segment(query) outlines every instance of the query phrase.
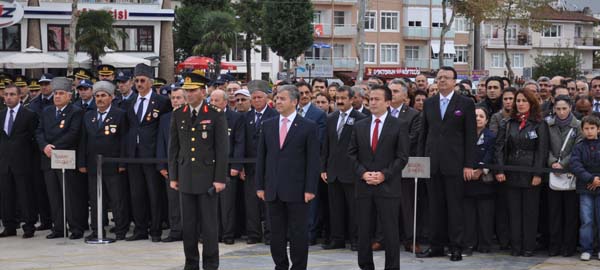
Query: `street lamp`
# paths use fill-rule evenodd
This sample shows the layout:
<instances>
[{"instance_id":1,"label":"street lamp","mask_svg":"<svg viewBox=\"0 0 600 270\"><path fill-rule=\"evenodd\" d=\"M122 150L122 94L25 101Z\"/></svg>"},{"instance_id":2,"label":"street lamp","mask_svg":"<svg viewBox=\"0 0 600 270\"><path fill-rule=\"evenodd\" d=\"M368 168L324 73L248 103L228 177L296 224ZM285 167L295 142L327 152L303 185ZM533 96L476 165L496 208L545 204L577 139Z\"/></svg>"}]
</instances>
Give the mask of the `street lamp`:
<instances>
[{"instance_id":1,"label":"street lamp","mask_svg":"<svg viewBox=\"0 0 600 270\"><path fill-rule=\"evenodd\" d=\"M311 80L311 74L312 70L316 69L315 68L315 64L313 62L312 64L306 63L305 68L308 70L309 76L308 75L309 84L312 83Z\"/></svg>"}]
</instances>

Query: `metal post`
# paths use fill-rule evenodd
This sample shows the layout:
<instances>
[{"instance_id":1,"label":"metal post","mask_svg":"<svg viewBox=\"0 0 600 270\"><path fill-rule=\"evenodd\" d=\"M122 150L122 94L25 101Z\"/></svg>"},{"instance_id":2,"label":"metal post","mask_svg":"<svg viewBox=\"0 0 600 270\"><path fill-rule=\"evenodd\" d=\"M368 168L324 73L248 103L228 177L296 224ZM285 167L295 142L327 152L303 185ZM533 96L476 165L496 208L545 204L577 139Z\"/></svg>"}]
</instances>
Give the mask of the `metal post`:
<instances>
[{"instance_id":1,"label":"metal post","mask_svg":"<svg viewBox=\"0 0 600 270\"><path fill-rule=\"evenodd\" d=\"M97 239L90 239L85 241L86 243L91 244L106 244L115 242L115 239L105 238L104 237L103 219L102 216L103 212L102 183L103 183L102 178L102 172L103 156L98 154L97 159Z\"/></svg>"},{"instance_id":2,"label":"metal post","mask_svg":"<svg viewBox=\"0 0 600 270\"><path fill-rule=\"evenodd\" d=\"M417 211L417 202L418 182L418 178L415 178L414 181L415 186L414 189L414 202L413 221L413 247L412 245L413 254L416 255L416 250L415 252L417 234L416 233Z\"/></svg>"},{"instance_id":3,"label":"metal post","mask_svg":"<svg viewBox=\"0 0 600 270\"><path fill-rule=\"evenodd\" d=\"M62 201L63 209L63 238L64 242L58 243L58 245L70 245L74 243L72 243L67 241L67 228L66 207L66 198L65 169L63 168L61 169L62 173L62 197L63 203Z\"/></svg>"}]
</instances>

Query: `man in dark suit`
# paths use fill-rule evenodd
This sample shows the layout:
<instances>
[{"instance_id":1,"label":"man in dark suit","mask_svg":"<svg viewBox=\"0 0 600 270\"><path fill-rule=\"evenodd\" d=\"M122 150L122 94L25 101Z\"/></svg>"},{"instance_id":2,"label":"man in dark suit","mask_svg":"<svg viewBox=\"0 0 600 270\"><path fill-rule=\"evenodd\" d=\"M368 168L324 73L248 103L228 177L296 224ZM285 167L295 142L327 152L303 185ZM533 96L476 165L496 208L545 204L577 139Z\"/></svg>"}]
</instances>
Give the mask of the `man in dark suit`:
<instances>
[{"instance_id":1,"label":"man in dark suit","mask_svg":"<svg viewBox=\"0 0 600 270\"><path fill-rule=\"evenodd\" d=\"M462 261L461 248L464 231L463 197L464 191L464 181L472 178L473 170L476 136L475 107L472 99L454 93L454 82L456 78L456 71L451 67L441 67L437 74L437 82L439 89L439 94L425 100L422 121L422 132L419 139L418 152L420 156L430 157L431 179L427 181L427 188L429 200L430 227L431 247L417 256L422 258L429 257L445 256L444 246L448 245L451 253L450 261Z\"/></svg>"},{"instance_id":2,"label":"man in dark suit","mask_svg":"<svg viewBox=\"0 0 600 270\"><path fill-rule=\"evenodd\" d=\"M261 131L262 123L267 120L279 116L278 112L267 105L269 88L268 82L260 80L253 80L248 83L248 88L251 93L251 101L253 109L245 114L245 158L257 158L257 151L258 139ZM246 230L248 238L247 244L255 244L261 241L261 237L263 237L263 230L261 224L261 211L264 215L264 204L256 196L255 168L255 164L248 163L244 167L244 172L241 173L240 177L244 182L244 193L246 212ZM265 224L264 239L266 245L270 241L268 233L268 222L265 218Z\"/></svg>"},{"instance_id":3,"label":"man in dark suit","mask_svg":"<svg viewBox=\"0 0 600 270\"><path fill-rule=\"evenodd\" d=\"M327 126L326 122L327 114L311 103L312 90L311 87L308 83L302 81L295 84L300 94L297 110L299 115L315 122L318 126L318 138L321 146L323 144ZM327 186L324 182L318 181L318 188L315 199L309 204L309 237L311 245L315 245L319 234L319 228L322 228L327 225L329 225L321 221L327 219L321 217L327 217L328 204L327 195Z\"/></svg>"},{"instance_id":4,"label":"man in dark suit","mask_svg":"<svg viewBox=\"0 0 600 270\"><path fill-rule=\"evenodd\" d=\"M36 215L39 214L40 225L36 227L36 231L39 231L52 229L52 223L49 200L43 173L41 169L40 161L43 154L36 146L33 150L32 166L33 184L34 199ZM51 81L54 76L50 72L42 75L38 81L40 85L40 94L29 104L28 108L37 114L38 118L41 118L42 113L45 108L53 105L53 96L50 84Z\"/></svg>"},{"instance_id":5,"label":"man in dark suit","mask_svg":"<svg viewBox=\"0 0 600 270\"><path fill-rule=\"evenodd\" d=\"M374 270L371 242L371 233L375 220L371 219L372 210L375 209L380 219L386 246L385 251L385 269L392 269L399 270L399 221L401 178L401 172L408 161L409 141L407 124L389 115L388 110L392 97L391 92L386 86L377 85L371 89L369 106L373 115L355 123L348 150L349 156L353 160L354 170L359 178L356 182L356 200L358 223L358 264L361 269Z\"/></svg>"},{"instance_id":6,"label":"man in dark suit","mask_svg":"<svg viewBox=\"0 0 600 270\"><path fill-rule=\"evenodd\" d=\"M84 113L84 114L88 111L96 111L96 104L95 104L93 91L92 89L93 85L92 81L86 79L82 79L76 87L78 95L78 98L73 102L73 106L80 108Z\"/></svg>"},{"instance_id":7,"label":"man in dark suit","mask_svg":"<svg viewBox=\"0 0 600 270\"><path fill-rule=\"evenodd\" d=\"M169 223L170 229L168 236L160 241L167 242L181 241L182 237L182 230L180 200L179 192L177 190L170 188L170 183L167 163L157 164L157 169L165 180L166 178ZM160 119L157 147L157 159L168 159L168 150L171 120L172 116L172 112L166 112ZM181 88L174 88L171 93L170 99L172 107L176 109L187 104L187 92Z\"/></svg>"},{"instance_id":8,"label":"man in dark suit","mask_svg":"<svg viewBox=\"0 0 600 270\"><path fill-rule=\"evenodd\" d=\"M230 164L227 177L231 179L227 183L227 188L219 194L220 224L223 243L229 245L234 244L234 238L236 226L236 203L237 185L239 174L242 168L242 164ZM244 132L245 122L241 114L231 110L228 106L228 97L225 91L217 89L211 93L211 104L225 112L228 124L229 148L229 158L234 158L239 159L244 157L245 144L244 137Z\"/></svg>"},{"instance_id":9,"label":"man in dark suit","mask_svg":"<svg viewBox=\"0 0 600 270\"><path fill-rule=\"evenodd\" d=\"M151 91L154 69L144 64L138 64L135 69L135 82L138 95L136 101L127 102L128 133L127 138L127 158L156 158L156 147L160 116L172 110L171 104L167 98ZM150 229L151 241L156 242L161 241L161 227L162 207L163 203L161 193L165 191L155 165L128 164L128 170L133 216L135 225L134 234L125 240L131 241L148 239L148 229Z\"/></svg>"},{"instance_id":10,"label":"man in dark suit","mask_svg":"<svg viewBox=\"0 0 600 270\"><path fill-rule=\"evenodd\" d=\"M405 104L408 98L408 90L405 82L401 79L395 79L389 82L389 87L392 92L392 99L389 110L392 117L398 118L401 122L405 122L408 128L410 145L409 152L409 156L416 156L419 137L421 130L421 118L418 111ZM414 200L414 183L413 179L404 179L401 183L402 189L401 210L404 245L406 251L412 251L413 236ZM414 247L416 253L421 251L418 245Z\"/></svg>"},{"instance_id":11,"label":"man in dark suit","mask_svg":"<svg viewBox=\"0 0 600 270\"><path fill-rule=\"evenodd\" d=\"M34 236L35 224L37 220L34 205L32 186L33 182L30 164L33 157L35 147L34 138L38 120L36 113L31 111L20 104L20 88L10 84L4 91L4 98L7 108L0 111L0 123L3 130L0 134L0 176L0 202L4 231L0 233L0 237L15 236L17 228L23 220L23 238L30 238ZM19 219L16 215L17 204L19 209Z\"/></svg>"},{"instance_id":12,"label":"man in dark suit","mask_svg":"<svg viewBox=\"0 0 600 270\"><path fill-rule=\"evenodd\" d=\"M256 168L256 195L267 203L267 213L271 223L271 254L277 269L290 269L287 251L287 239L289 239L292 270L306 269L308 256L308 203L315 197L319 172L319 154L318 127L313 121L303 118L296 113L296 108L300 96L296 87L292 85L285 85L278 88L276 107L281 116L264 121L258 144L258 152Z\"/></svg>"},{"instance_id":13,"label":"man in dark suit","mask_svg":"<svg viewBox=\"0 0 600 270\"><path fill-rule=\"evenodd\" d=\"M183 241L186 260L185 270L199 269L198 233L198 224L201 224L203 237L202 265L204 269L218 270L219 262L218 237L218 198L215 193L221 192L226 186L226 182L228 163L229 144L227 138L227 124L225 115L219 108L205 103L205 91L204 86L207 80L199 74L191 73L184 75L184 83L182 88L188 91L188 104L174 111L171 122L169 152L169 169L170 187L180 191L183 223Z\"/></svg>"},{"instance_id":14,"label":"man in dark suit","mask_svg":"<svg viewBox=\"0 0 600 270\"><path fill-rule=\"evenodd\" d=\"M366 117L363 114L353 109L351 102L354 95L355 94L351 87L343 86L336 91L336 103L339 110L329 115L327 121L327 128L325 140L321 153L321 179L327 184L328 188L329 207L331 232L331 242L327 245L323 245L323 249L330 249L345 248L345 230L349 232L352 250L358 250L357 241L357 233L355 209L355 188L356 176L350 165L351 161L347 151L354 123Z\"/></svg>"},{"instance_id":15,"label":"man in dark suit","mask_svg":"<svg viewBox=\"0 0 600 270\"><path fill-rule=\"evenodd\" d=\"M52 233L47 236L48 239L64 237L63 229L62 176L61 170L53 170L50 163L53 150L76 150L79 142L83 113L80 109L70 105L72 80L62 77L56 77L52 79L51 86L53 93L54 106L48 106L41 115L39 125L36 131L36 138L39 148L44 154L41 160L41 167L44 173L54 226ZM70 239L79 239L83 237L83 233L87 224L87 195L86 184L77 177L76 171L65 170L65 186L66 214L70 232Z\"/></svg>"},{"instance_id":16,"label":"man in dark suit","mask_svg":"<svg viewBox=\"0 0 600 270\"><path fill-rule=\"evenodd\" d=\"M86 237L86 240L97 240L98 236L97 219L97 166L96 159L99 154L105 157L124 157L127 127L127 119L125 111L111 105L114 94L115 86L109 81L98 81L93 87L97 110L91 110L84 114L82 135L80 141L77 158L77 166L80 172L87 175L88 187L91 209L91 223L92 233ZM124 177L122 174L125 170L127 164L105 163L102 169L103 193L105 198L110 198L111 207L115 221L115 232L117 240L124 240L129 227L129 207L127 199L127 182L123 181Z\"/></svg>"},{"instance_id":17,"label":"man in dark suit","mask_svg":"<svg viewBox=\"0 0 600 270\"><path fill-rule=\"evenodd\" d=\"M364 99L366 96L365 90L359 86L353 86L352 89L355 93L355 94L352 100L352 105L354 109L355 110L363 114L368 117L371 116L371 111L364 106Z\"/></svg>"}]
</instances>

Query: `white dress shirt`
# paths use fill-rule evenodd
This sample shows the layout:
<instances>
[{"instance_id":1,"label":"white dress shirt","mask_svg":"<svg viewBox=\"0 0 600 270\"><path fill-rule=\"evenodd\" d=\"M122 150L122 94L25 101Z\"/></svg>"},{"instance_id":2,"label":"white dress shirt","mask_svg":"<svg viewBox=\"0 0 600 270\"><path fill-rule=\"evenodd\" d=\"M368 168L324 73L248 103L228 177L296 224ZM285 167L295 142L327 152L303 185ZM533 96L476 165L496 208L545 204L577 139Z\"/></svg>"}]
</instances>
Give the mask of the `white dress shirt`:
<instances>
[{"instance_id":1,"label":"white dress shirt","mask_svg":"<svg viewBox=\"0 0 600 270\"><path fill-rule=\"evenodd\" d=\"M7 111L4 123L4 130L8 135L8 124L10 116L10 111L13 110L13 130L14 128L14 121L15 121L19 110L21 106L20 102L13 108L12 109L7 107Z\"/></svg>"},{"instance_id":2,"label":"white dress shirt","mask_svg":"<svg viewBox=\"0 0 600 270\"><path fill-rule=\"evenodd\" d=\"M295 110L293 113L286 117L284 117L288 119L287 125L287 129L288 133L294 120L297 115L297 113ZM284 116L282 115L280 115L279 119L279 130L281 129L283 121Z\"/></svg>"},{"instance_id":3,"label":"white dress shirt","mask_svg":"<svg viewBox=\"0 0 600 270\"><path fill-rule=\"evenodd\" d=\"M342 120L347 121L350 116L351 111L352 113L353 108L351 107L350 109L344 112L341 112L340 110L340 115L339 115L336 127L336 131L337 129L337 127L339 127L341 123L340 123ZM344 113L346 114L345 119L342 119L342 113ZM344 122L343 124L345 124Z\"/></svg>"},{"instance_id":4,"label":"white dress shirt","mask_svg":"<svg viewBox=\"0 0 600 270\"><path fill-rule=\"evenodd\" d=\"M150 100L152 92L153 91L149 91L145 96L138 95L136 102L134 106L134 111L136 114L136 116L138 112L137 112L139 105L140 101L141 103L141 98L145 98L143 106L143 113L140 115L144 116L146 114L147 110ZM139 118L138 120L140 120Z\"/></svg>"},{"instance_id":5,"label":"white dress shirt","mask_svg":"<svg viewBox=\"0 0 600 270\"><path fill-rule=\"evenodd\" d=\"M388 114L387 110L382 116L378 118L382 122L379 123L378 134L378 140L382 139L381 138L381 132L383 128L383 125ZM375 121L377 118L375 115L372 115L372 121L370 129L370 140L369 142L372 147L372 145L373 136L375 125L376 125Z\"/></svg>"}]
</instances>

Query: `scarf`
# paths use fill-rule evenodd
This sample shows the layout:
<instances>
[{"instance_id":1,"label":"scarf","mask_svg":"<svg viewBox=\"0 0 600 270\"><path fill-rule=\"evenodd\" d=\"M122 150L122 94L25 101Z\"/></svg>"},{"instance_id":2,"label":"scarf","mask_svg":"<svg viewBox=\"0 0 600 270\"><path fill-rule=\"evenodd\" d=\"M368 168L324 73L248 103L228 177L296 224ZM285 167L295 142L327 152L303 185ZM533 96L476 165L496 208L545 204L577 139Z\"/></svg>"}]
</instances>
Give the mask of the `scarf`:
<instances>
[{"instance_id":1,"label":"scarf","mask_svg":"<svg viewBox=\"0 0 600 270\"><path fill-rule=\"evenodd\" d=\"M527 120L529 117L529 112L528 112L524 114L519 113L517 116L520 121L519 130L521 130L525 127Z\"/></svg>"},{"instance_id":2,"label":"scarf","mask_svg":"<svg viewBox=\"0 0 600 270\"><path fill-rule=\"evenodd\" d=\"M555 118L555 122L560 128L565 127L569 125L572 120L573 116L572 114L569 114L567 118L563 119L561 119L558 117Z\"/></svg>"}]
</instances>

